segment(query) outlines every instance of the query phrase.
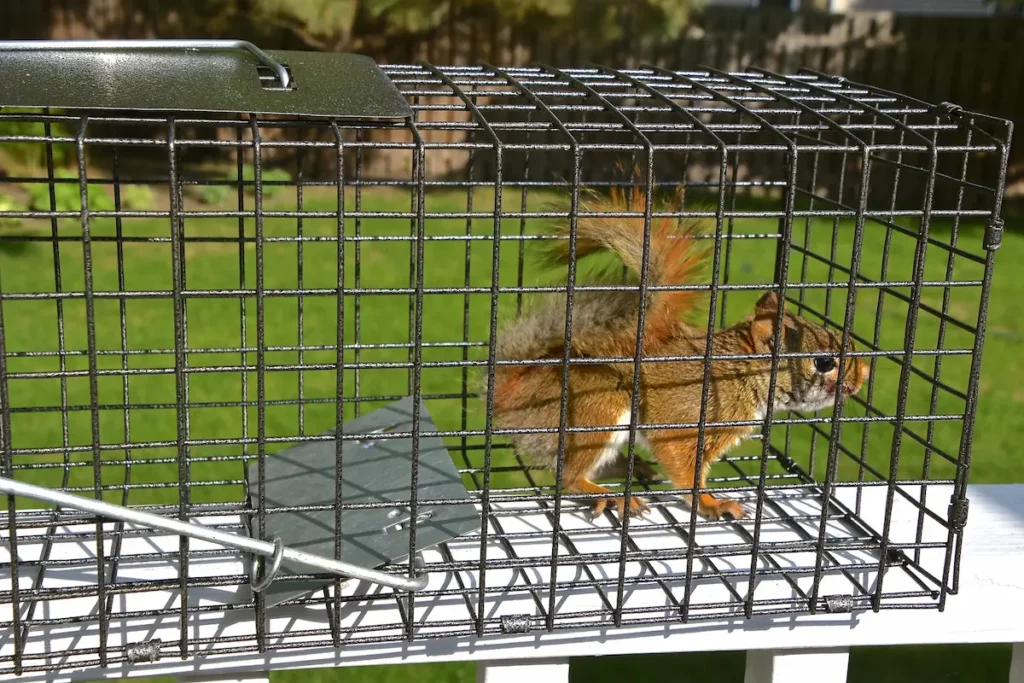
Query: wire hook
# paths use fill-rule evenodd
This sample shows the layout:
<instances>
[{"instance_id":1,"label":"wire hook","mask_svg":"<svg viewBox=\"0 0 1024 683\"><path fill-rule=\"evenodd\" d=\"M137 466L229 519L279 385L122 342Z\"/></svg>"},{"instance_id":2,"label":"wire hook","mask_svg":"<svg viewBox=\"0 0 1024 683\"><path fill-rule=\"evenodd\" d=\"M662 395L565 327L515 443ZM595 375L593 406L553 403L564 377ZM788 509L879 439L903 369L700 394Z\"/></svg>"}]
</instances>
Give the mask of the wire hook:
<instances>
[{"instance_id":1,"label":"wire hook","mask_svg":"<svg viewBox=\"0 0 1024 683\"><path fill-rule=\"evenodd\" d=\"M254 555L250 564L250 585L253 591L257 593L263 592L271 583L279 572L283 557L284 551L284 545L283 541L279 536L273 539L274 547L274 551L271 557L271 566L265 573L263 578L257 581L256 577L258 561Z\"/></svg>"}]
</instances>

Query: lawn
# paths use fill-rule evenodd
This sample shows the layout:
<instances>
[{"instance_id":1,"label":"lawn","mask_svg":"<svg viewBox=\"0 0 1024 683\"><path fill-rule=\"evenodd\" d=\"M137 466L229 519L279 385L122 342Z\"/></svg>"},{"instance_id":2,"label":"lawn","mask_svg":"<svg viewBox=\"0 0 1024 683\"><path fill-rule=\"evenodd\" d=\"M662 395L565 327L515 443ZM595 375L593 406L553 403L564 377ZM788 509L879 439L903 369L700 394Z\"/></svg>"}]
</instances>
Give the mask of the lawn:
<instances>
[{"instance_id":1,"label":"lawn","mask_svg":"<svg viewBox=\"0 0 1024 683\"><path fill-rule=\"evenodd\" d=\"M301 277L296 242L268 241L263 249L265 301L266 435L285 439L328 431L335 424L336 352L315 348L337 344L337 301L333 293L278 296L272 290L337 286L337 243L316 240L336 233L334 218L303 219ZM257 434L256 375L237 366L256 363L256 352L239 353L239 346L256 347L257 306L254 298L223 294L190 298L187 308L188 367L208 369L190 375L188 435L192 439L230 439ZM137 444L177 439L174 373L101 377L97 387L102 443L131 443L132 450L105 450L103 480L108 500L120 502L127 456L132 457L129 503L177 503L177 488L153 486L178 481L174 446L137 448ZM1024 301L1013 292L1011 264L1024 258L1024 236L1008 231L996 266L970 481L981 483L1024 481L1022 466L1004 455L1021 442L1023 426L1017 418L1024 395L1024 369L1014 361L1020 352ZM10 382L13 447L26 449L62 446L65 431L73 453L69 485L92 491L90 389L86 376L66 380L67 404L73 408L65 427L59 411L30 410L61 406L61 381L50 377L33 377ZM115 299L95 300L95 329L100 369L173 369L174 317L169 298L130 298L125 305L123 334L129 350L150 352L123 356L120 304ZM1008 647L856 649L851 660L851 681L942 680L1005 680ZM167 237L167 220L125 219L120 229L127 238L120 259L114 241L93 243L93 288L98 292L124 290L169 292L172 288L171 251ZM219 291L256 287L255 244L246 242L242 274L237 220L192 218L185 223L186 236L205 239L187 243L185 289ZM397 348L348 349L346 364L408 363L410 314L408 294L367 293L345 297L345 344L390 344ZM345 283L350 288L408 288L410 280L409 220L367 217L358 227L365 241L345 246ZM646 676L692 681L712 668L720 680L742 679L742 654L719 654L574 661L573 681L614 681L643 670ZM491 285L491 242L448 239L425 243L424 286L432 288ZM423 298L423 342L487 341L489 296L440 293ZM4 293L53 292L54 257L51 242L0 241L0 270ZM53 301L6 300L3 311L8 353L59 350L59 336ZM238 455L241 446L217 444L192 447L192 502L241 501L241 461L220 462L217 456ZM474 664L274 674L275 680L444 681L472 681ZM365 399L346 403L346 418L410 391L410 372L401 367L346 370L345 397ZM730 255L731 282L767 282L772 272L774 243L737 239ZM426 402L440 429L481 428L484 419L478 402L439 397ZM428 367L422 371L422 391L429 396L458 395L475 375L457 367ZM905 439L901 456L900 476L917 477L928 460L931 478L951 478L953 466ZM887 415L895 412L900 365L880 358L872 404ZM87 347L85 302L79 298L64 301L64 349L81 351ZM907 306L888 295L879 336L882 349L902 349ZM59 262L64 291L82 291L84 283L81 246L64 241ZM491 235L492 220L428 220L429 236ZM889 279L910 279L913 259L913 240L897 234L890 249ZM887 470L892 427L875 424L866 437L869 464ZM882 228L869 226L860 269L877 280L882 265ZM408 211L409 195L384 191L362 193L361 210ZM860 291L854 329L869 340L873 336L877 291ZM949 304L950 315L969 324L976 320L977 288L957 288ZM518 284L519 241L503 241L498 281L505 286ZM486 348L432 347L423 349L424 362L486 358ZM57 356L11 358L10 373L41 373L61 370ZM907 415L928 414L931 386L917 376L911 381ZM932 442L954 456L960 444L959 423L936 422ZM953 356L943 361L943 380L962 391L966 387L969 359ZM428 194L426 211L465 211L465 193ZM815 221L810 227L812 251L828 255L833 235L832 221ZM924 315L918 324L916 349L934 349L939 326L935 316ZM307 188L302 202L305 211L333 211L337 203L331 193ZM835 230L836 262L850 263L853 225L843 222ZM267 218L263 234L270 239L297 235L296 219ZM811 448L810 428L794 428L789 452L805 462ZM925 279L942 279L947 264L943 250L928 249ZM728 295L728 320L746 316L756 293ZM774 233L776 221L751 218L734 224L737 233ZM960 226L959 243L972 254L980 251L981 226ZM266 198L268 210L296 209L293 187ZM950 326L944 339L946 348L970 348L972 335ZM63 467L33 469L32 481L60 486ZM959 259L953 274L960 280L981 278L981 266ZM961 399L941 391L936 411L953 414L963 410ZM50 226L27 222L4 231L45 238ZM864 427L845 426L842 442L859 453ZM805 279L822 282L830 278L826 265L808 259ZM524 284L553 281L533 266L527 250ZM110 219L93 221L93 236L114 236L117 228ZM502 294L499 309L502 319L515 313L517 295ZM490 211L493 197L481 190L473 198L475 211ZM496 475L495 487L522 485L519 473ZM843 457L839 479L856 478L858 464ZM88 370L85 355L69 355L67 370ZM938 309L942 304L940 288L925 290L923 300ZM797 281L805 263L795 251L790 266L791 281ZM831 314L841 321L845 296L833 295ZM62 236L81 234L77 220L59 225ZM821 310L826 296L819 290L809 292L807 301ZM519 234L519 219L505 219L502 234ZM934 225L936 239L949 241L949 224ZM823 473L822 441L818 439L814 471ZM933 359L917 356L914 366L931 373ZM59 465L63 456L54 454L31 461ZM497 451L494 465L511 464L505 451ZM126 392L133 407L129 422L122 408ZM527 233L544 232L543 223L528 223ZM186 209L202 208L193 197L186 196ZM355 235L356 220L346 221L346 234ZM255 226L248 220L241 229L252 238ZM847 415L864 415L863 407L849 406ZM273 443L267 452L283 449L287 443ZM241 408L244 380L248 407ZM784 428L772 438L781 445ZM471 450L470 463L482 464ZM346 208L356 208L351 193ZM798 241L806 226L796 226Z\"/></svg>"}]
</instances>

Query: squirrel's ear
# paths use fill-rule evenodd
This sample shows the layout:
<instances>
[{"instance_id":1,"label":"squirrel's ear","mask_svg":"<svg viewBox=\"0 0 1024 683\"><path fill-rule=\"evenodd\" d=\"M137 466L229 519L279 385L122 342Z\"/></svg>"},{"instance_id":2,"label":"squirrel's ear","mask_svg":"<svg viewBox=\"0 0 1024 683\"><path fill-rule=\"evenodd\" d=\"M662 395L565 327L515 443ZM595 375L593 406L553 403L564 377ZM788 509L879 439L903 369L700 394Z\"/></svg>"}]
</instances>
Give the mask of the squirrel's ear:
<instances>
[{"instance_id":1,"label":"squirrel's ear","mask_svg":"<svg viewBox=\"0 0 1024 683\"><path fill-rule=\"evenodd\" d=\"M753 350L756 353L764 353L772 351L774 340L774 317L763 315L754 318L750 326L750 333Z\"/></svg>"},{"instance_id":2,"label":"squirrel's ear","mask_svg":"<svg viewBox=\"0 0 1024 683\"><path fill-rule=\"evenodd\" d=\"M767 315L776 315L779 307L779 298L776 292L772 291L766 293L759 299L755 305L755 315L759 317ZM783 308L786 306L783 302Z\"/></svg>"},{"instance_id":3,"label":"squirrel's ear","mask_svg":"<svg viewBox=\"0 0 1024 683\"><path fill-rule=\"evenodd\" d=\"M776 292L772 291L764 294L755 305L755 311L750 329L753 347L757 353L771 352L773 346L775 325L779 309L779 298Z\"/></svg>"}]
</instances>

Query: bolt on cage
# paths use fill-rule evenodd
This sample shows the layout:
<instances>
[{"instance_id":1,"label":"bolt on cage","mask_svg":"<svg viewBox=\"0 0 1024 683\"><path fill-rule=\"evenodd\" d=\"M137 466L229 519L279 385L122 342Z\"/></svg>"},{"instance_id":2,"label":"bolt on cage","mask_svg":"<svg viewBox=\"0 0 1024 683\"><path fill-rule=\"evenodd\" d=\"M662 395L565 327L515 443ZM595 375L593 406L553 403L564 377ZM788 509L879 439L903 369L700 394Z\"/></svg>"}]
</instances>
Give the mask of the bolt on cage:
<instances>
[{"instance_id":1,"label":"bolt on cage","mask_svg":"<svg viewBox=\"0 0 1024 683\"><path fill-rule=\"evenodd\" d=\"M77 85L55 88L44 78L58 53L11 53L43 73L35 82L0 86L0 145L25 161L0 179L0 443L4 478L257 538L275 513L245 474L293 443L327 442L341 467L356 435L324 431L406 396L428 406L437 429L381 437L442 437L481 514L481 528L421 553L427 586L413 593L375 585L360 590L322 573L323 590L273 606L249 588L248 558L230 548L9 494L0 517L0 676L222 654L560 630L871 609L941 608L956 584L981 356L1011 130L1008 122L821 74L694 70L414 65L373 66L354 95L344 56L272 51L292 82L283 88L273 68L236 55L126 54L108 46L96 52L114 66L107 76L124 87L94 91L96 54L74 63L84 74ZM620 525L609 515L591 520L582 502L507 446L509 431L494 428L476 377L493 378L500 325L541 297L587 290L586 281L540 271L531 250L551 236L551 220L580 215L579 192L649 187L636 168L667 190L686 189L685 202L668 217L705 217L714 229L708 320L721 327L747 315L757 295L773 287L801 315L849 335L872 370L865 388L836 411L767 415L761 433L714 465L708 482L715 494L748 502L757 512L738 522L699 518L667 481L611 482L611 489L649 498L652 514ZM380 571L413 578L417 516L418 496L413 455L408 558ZM329 507L344 516L366 507L340 501Z\"/></svg>"}]
</instances>

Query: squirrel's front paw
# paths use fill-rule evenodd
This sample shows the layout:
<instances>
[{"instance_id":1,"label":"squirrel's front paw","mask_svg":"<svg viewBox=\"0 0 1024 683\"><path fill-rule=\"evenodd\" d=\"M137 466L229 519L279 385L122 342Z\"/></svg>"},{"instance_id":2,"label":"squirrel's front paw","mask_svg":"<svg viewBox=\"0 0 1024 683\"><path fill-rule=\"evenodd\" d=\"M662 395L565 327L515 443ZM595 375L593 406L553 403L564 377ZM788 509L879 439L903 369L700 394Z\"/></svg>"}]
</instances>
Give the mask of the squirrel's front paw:
<instances>
[{"instance_id":1,"label":"squirrel's front paw","mask_svg":"<svg viewBox=\"0 0 1024 683\"><path fill-rule=\"evenodd\" d=\"M603 514L609 502L614 502L618 510L619 519L624 518L625 506L625 497L611 498L613 499L604 498L596 500L593 515L596 518ZM635 495L631 495L630 500L630 517L641 517L650 511L649 506L645 500Z\"/></svg>"},{"instance_id":2,"label":"squirrel's front paw","mask_svg":"<svg viewBox=\"0 0 1024 683\"><path fill-rule=\"evenodd\" d=\"M717 520L721 519L732 520L738 520L746 516L746 511L741 504L734 500L728 499L717 499L707 494L703 494L700 498L699 512L706 518L710 520Z\"/></svg>"}]
</instances>

